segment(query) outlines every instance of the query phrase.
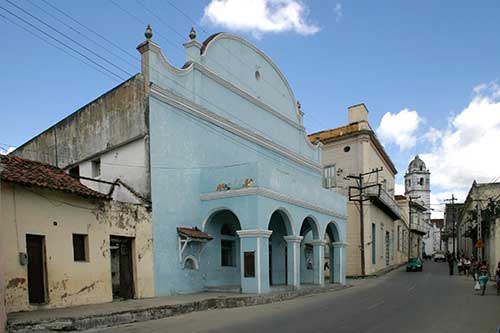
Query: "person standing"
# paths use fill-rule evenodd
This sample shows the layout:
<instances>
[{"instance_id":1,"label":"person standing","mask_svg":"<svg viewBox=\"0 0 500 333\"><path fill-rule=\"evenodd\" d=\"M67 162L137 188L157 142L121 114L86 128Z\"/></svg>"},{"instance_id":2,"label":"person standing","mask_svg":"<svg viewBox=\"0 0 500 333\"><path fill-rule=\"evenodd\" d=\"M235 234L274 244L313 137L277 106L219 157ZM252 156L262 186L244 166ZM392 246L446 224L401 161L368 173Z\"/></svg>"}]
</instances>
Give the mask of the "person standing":
<instances>
[{"instance_id":1,"label":"person standing","mask_svg":"<svg viewBox=\"0 0 500 333\"><path fill-rule=\"evenodd\" d=\"M488 280L489 280L489 271L488 266L486 261L483 261L479 269L479 282L482 291L481 296L484 296Z\"/></svg>"},{"instance_id":2,"label":"person standing","mask_svg":"<svg viewBox=\"0 0 500 333\"><path fill-rule=\"evenodd\" d=\"M478 260L474 257L472 259L471 267L471 271L474 282L475 281L477 280L477 276L479 265L479 264Z\"/></svg>"}]
</instances>

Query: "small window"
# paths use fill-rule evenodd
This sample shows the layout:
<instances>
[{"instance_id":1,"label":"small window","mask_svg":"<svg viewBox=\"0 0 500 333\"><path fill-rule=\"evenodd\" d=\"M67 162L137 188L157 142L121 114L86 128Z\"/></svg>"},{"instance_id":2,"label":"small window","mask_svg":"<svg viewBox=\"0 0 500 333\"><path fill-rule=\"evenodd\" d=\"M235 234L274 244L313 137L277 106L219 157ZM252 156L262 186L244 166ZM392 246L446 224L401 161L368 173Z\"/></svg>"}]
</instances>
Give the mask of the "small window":
<instances>
[{"instance_id":1,"label":"small window","mask_svg":"<svg viewBox=\"0 0 500 333\"><path fill-rule=\"evenodd\" d=\"M188 258L187 256L184 262L184 269L192 270L196 270L198 269L198 265L197 260L193 257L189 256Z\"/></svg>"},{"instance_id":2,"label":"small window","mask_svg":"<svg viewBox=\"0 0 500 333\"><path fill-rule=\"evenodd\" d=\"M323 171L323 177L324 187L327 188L331 188L335 186L336 184L336 169L335 165L329 165L331 166L326 166Z\"/></svg>"},{"instance_id":3,"label":"small window","mask_svg":"<svg viewBox=\"0 0 500 333\"><path fill-rule=\"evenodd\" d=\"M235 232L234 231L229 224L223 224L222 228L221 229L221 235L230 236L236 236Z\"/></svg>"},{"instance_id":4,"label":"small window","mask_svg":"<svg viewBox=\"0 0 500 333\"><path fill-rule=\"evenodd\" d=\"M92 164L92 177L99 177L101 174L101 161L100 159L96 159L91 162Z\"/></svg>"},{"instance_id":5,"label":"small window","mask_svg":"<svg viewBox=\"0 0 500 333\"><path fill-rule=\"evenodd\" d=\"M351 148L350 146L345 146L343 150L345 151L343 152L348 152L352 149Z\"/></svg>"},{"instance_id":6,"label":"small window","mask_svg":"<svg viewBox=\"0 0 500 333\"><path fill-rule=\"evenodd\" d=\"M74 261L88 261L88 237L87 235L79 234L73 234L73 245Z\"/></svg>"},{"instance_id":7,"label":"small window","mask_svg":"<svg viewBox=\"0 0 500 333\"><path fill-rule=\"evenodd\" d=\"M235 241L231 240L223 240L225 239L221 240L221 266L236 266L235 259Z\"/></svg>"},{"instance_id":8,"label":"small window","mask_svg":"<svg viewBox=\"0 0 500 333\"><path fill-rule=\"evenodd\" d=\"M424 178L420 178L419 184L422 185L424 185Z\"/></svg>"},{"instance_id":9,"label":"small window","mask_svg":"<svg viewBox=\"0 0 500 333\"><path fill-rule=\"evenodd\" d=\"M255 72L255 76L256 80L260 80L261 76L260 72L258 70L256 71Z\"/></svg>"},{"instance_id":10,"label":"small window","mask_svg":"<svg viewBox=\"0 0 500 333\"><path fill-rule=\"evenodd\" d=\"M73 177L78 178L80 176L80 172L78 164L77 166L75 166L69 169L69 175Z\"/></svg>"}]
</instances>

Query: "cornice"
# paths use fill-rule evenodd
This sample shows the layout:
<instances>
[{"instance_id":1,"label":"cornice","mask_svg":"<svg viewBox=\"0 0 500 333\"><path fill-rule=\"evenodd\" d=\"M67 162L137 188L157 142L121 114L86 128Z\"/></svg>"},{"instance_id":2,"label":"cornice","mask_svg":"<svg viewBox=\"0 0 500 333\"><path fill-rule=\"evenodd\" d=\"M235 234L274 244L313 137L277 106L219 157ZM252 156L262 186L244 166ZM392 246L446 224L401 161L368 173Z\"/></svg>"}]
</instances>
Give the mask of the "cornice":
<instances>
[{"instance_id":1,"label":"cornice","mask_svg":"<svg viewBox=\"0 0 500 333\"><path fill-rule=\"evenodd\" d=\"M255 229L249 229L247 230L242 230L236 231L238 235L240 238L259 237L268 238L271 236L272 232L271 230Z\"/></svg>"},{"instance_id":2,"label":"cornice","mask_svg":"<svg viewBox=\"0 0 500 333\"><path fill-rule=\"evenodd\" d=\"M249 129L243 127L221 116L170 91L164 89L152 83L150 92L152 96L178 109L188 113L211 123L240 137L259 145L287 158L302 166L313 170L319 174L322 170L321 165L294 152L287 148L272 141Z\"/></svg>"},{"instance_id":3,"label":"cornice","mask_svg":"<svg viewBox=\"0 0 500 333\"><path fill-rule=\"evenodd\" d=\"M205 201L245 196L257 195L265 197L286 203L298 206L318 212L327 215L345 220L347 216L338 213L338 212L321 207L277 192L261 187L252 187L248 188L244 188L225 191L204 193L200 194L200 200Z\"/></svg>"}]
</instances>

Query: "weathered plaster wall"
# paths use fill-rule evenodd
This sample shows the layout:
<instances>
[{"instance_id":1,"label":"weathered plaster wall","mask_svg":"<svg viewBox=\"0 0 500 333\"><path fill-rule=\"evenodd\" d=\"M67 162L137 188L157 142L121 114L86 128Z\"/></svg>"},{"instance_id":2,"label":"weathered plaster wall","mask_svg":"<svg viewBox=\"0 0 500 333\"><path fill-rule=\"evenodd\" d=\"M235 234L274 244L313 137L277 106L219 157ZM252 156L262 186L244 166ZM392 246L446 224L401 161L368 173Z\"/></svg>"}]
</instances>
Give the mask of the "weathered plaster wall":
<instances>
[{"instance_id":1,"label":"weathered plaster wall","mask_svg":"<svg viewBox=\"0 0 500 333\"><path fill-rule=\"evenodd\" d=\"M138 74L80 109L15 150L14 154L30 159L45 162L63 168L90 160L118 147L140 138L147 139L148 125L147 100L145 96L143 76ZM108 162L112 160L121 164L131 164L135 167L113 166L124 180L136 184L139 192L149 194L149 173L148 162L147 142L143 141L143 148L133 160L123 149L118 152L125 155L107 158ZM139 177L139 171L143 174ZM117 153L116 149L113 154Z\"/></svg>"},{"instance_id":2,"label":"weathered plaster wall","mask_svg":"<svg viewBox=\"0 0 500 333\"><path fill-rule=\"evenodd\" d=\"M107 302L112 301L111 277L109 251L109 236L116 235L135 237L133 251L137 297L151 297L154 293L153 287L151 221L150 213L144 207L111 202L102 203L57 191L45 190L4 183L2 189L3 221L0 234L1 242L5 246L6 266L5 282L7 286L6 293L6 305L9 312ZM26 234L45 235L47 290L47 305L30 305L28 301L27 282L27 266L20 265L18 252L26 252ZM72 233L88 235L88 262L74 262L73 257Z\"/></svg>"},{"instance_id":3,"label":"weathered plaster wall","mask_svg":"<svg viewBox=\"0 0 500 333\"><path fill-rule=\"evenodd\" d=\"M79 164L80 171L80 175L109 182L114 182L118 179L122 180L140 194L149 199L149 181L147 177L147 172L149 156L147 155L148 149L148 143L146 138L141 137L139 139L106 152L101 155L97 156L100 160L100 176L95 177L92 173L92 160L85 161ZM111 185L82 179L81 182L86 186L102 193L109 193ZM116 200L124 202L134 202L134 198L127 195L126 191L117 191L113 197Z\"/></svg>"}]
</instances>

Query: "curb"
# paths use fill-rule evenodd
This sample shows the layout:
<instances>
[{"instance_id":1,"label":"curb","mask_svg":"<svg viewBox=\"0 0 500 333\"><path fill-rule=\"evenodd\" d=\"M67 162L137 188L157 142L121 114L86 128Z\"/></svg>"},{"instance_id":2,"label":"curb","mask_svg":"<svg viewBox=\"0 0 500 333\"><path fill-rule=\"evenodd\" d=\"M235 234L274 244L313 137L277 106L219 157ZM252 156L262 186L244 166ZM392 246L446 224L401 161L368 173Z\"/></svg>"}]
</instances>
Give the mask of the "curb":
<instances>
[{"instance_id":1,"label":"curb","mask_svg":"<svg viewBox=\"0 0 500 333\"><path fill-rule=\"evenodd\" d=\"M171 305L164 305L136 310L129 310L118 312L113 312L100 315L94 315L78 317L66 317L54 318L37 321L11 320L7 322L7 332L59 331L80 331L103 328L176 316L193 312L210 310L215 309L225 309L267 304L289 300L303 296L336 291L345 289L351 286L335 286L328 288L328 287L279 292L264 295L240 296L219 296L202 300Z\"/></svg>"},{"instance_id":2,"label":"curb","mask_svg":"<svg viewBox=\"0 0 500 333\"><path fill-rule=\"evenodd\" d=\"M365 275L364 277L360 275L348 276L346 276L346 278L351 279L357 279L370 278L374 278L382 276L388 273L406 265L406 262L403 263L397 264L396 264L386 268L380 270L374 273Z\"/></svg>"}]
</instances>

